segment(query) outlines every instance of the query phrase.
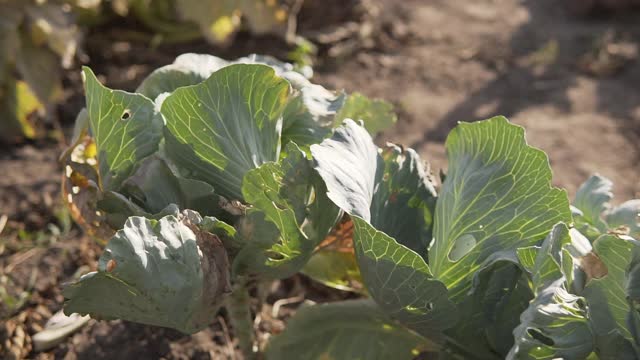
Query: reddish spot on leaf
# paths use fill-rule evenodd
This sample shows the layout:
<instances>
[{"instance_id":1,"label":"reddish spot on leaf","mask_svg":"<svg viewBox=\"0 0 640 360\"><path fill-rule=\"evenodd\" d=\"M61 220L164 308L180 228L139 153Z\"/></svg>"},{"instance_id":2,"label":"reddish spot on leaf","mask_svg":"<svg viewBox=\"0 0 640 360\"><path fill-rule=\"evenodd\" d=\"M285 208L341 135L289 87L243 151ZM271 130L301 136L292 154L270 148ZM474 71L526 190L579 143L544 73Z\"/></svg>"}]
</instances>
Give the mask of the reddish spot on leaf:
<instances>
[{"instance_id":1,"label":"reddish spot on leaf","mask_svg":"<svg viewBox=\"0 0 640 360\"><path fill-rule=\"evenodd\" d=\"M114 259L110 259L107 263L106 267L106 271L108 272L112 272L116 267L117 264L115 260Z\"/></svg>"},{"instance_id":2,"label":"reddish spot on leaf","mask_svg":"<svg viewBox=\"0 0 640 360\"><path fill-rule=\"evenodd\" d=\"M580 259L580 268L584 271L587 276L587 282L593 279L600 279L608 274L608 270L606 266L602 261L595 253L591 252Z\"/></svg>"}]
</instances>

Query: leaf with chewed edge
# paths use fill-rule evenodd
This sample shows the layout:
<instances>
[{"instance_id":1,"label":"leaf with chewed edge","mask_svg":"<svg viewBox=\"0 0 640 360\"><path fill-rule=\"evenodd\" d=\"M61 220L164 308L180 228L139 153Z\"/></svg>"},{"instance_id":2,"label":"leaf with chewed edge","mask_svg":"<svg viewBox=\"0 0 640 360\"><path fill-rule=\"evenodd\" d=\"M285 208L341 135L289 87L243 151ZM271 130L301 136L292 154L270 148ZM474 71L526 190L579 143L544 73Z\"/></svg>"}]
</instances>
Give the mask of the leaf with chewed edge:
<instances>
[{"instance_id":1,"label":"leaf with chewed edge","mask_svg":"<svg viewBox=\"0 0 640 360\"><path fill-rule=\"evenodd\" d=\"M225 294L230 292L229 267L226 251L217 236L202 230L198 226L202 219L197 215L188 212L178 217L171 215L162 218L158 221L139 217L131 217L109 242L99 262L98 271L84 275L78 281L67 286L64 291L66 314L79 313L105 319L122 319L147 324L173 328L186 333L194 333L206 327L212 322Z\"/></svg>"},{"instance_id":2,"label":"leaf with chewed edge","mask_svg":"<svg viewBox=\"0 0 640 360\"><path fill-rule=\"evenodd\" d=\"M311 256L315 248L329 232L338 218L339 210L325 198L323 183L314 180L317 176L305 154L294 144L290 143L286 150L288 156L279 163L267 163L250 171L245 175L242 188L244 198L252 204L238 231L240 235L251 229L261 228L260 240L254 239L255 235L247 238L248 244L234 260L234 270L245 271L263 276L280 278L289 276L300 270ZM275 228L277 235L273 236Z\"/></svg>"}]
</instances>

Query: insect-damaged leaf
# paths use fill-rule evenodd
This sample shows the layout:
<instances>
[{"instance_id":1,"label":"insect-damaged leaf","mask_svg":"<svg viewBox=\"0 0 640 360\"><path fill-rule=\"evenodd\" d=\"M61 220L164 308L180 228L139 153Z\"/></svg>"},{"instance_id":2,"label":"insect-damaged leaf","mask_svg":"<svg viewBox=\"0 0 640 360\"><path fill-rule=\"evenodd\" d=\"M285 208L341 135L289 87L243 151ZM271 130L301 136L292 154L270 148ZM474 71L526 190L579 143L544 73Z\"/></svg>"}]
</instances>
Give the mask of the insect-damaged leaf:
<instances>
[{"instance_id":1,"label":"insect-damaged leaf","mask_svg":"<svg viewBox=\"0 0 640 360\"><path fill-rule=\"evenodd\" d=\"M321 360L325 359L344 360L360 359L375 360L391 359L406 360L412 359L423 350L435 350L425 339L398 325L386 316L375 303L369 300L351 300L300 308L288 323L285 331L272 339L267 347L266 354L268 360L295 359Z\"/></svg>"},{"instance_id":2,"label":"insect-damaged leaf","mask_svg":"<svg viewBox=\"0 0 640 360\"><path fill-rule=\"evenodd\" d=\"M108 89L100 83L93 73L88 67L84 67L83 72L90 128L96 144L101 183L103 190L117 190L124 180L133 174L142 159L156 152L162 135L163 122L159 114L155 111L153 102L143 95Z\"/></svg>"},{"instance_id":3,"label":"insect-damaged leaf","mask_svg":"<svg viewBox=\"0 0 640 360\"><path fill-rule=\"evenodd\" d=\"M313 170L311 163L295 144L291 143L286 148L287 157L278 163L268 163L248 172L245 176L242 189L244 198L254 206L248 210L248 216L241 221L237 233L246 239L246 245L234 261L234 271L255 273L268 277L287 277L300 270L308 260L315 248L329 232L338 218L339 210L326 198L324 185Z\"/></svg>"},{"instance_id":4,"label":"insect-damaged leaf","mask_svg":"<svg viewBox=\"0 0 640 360\"><path fill-rule=\"evenodd\" d=\"M172 215L164 217L157 221L139 217L131 217L109 242L100 260L98 271L87 274L64 290L65 301L65 313L70 314L75 312L105 319L118 318L148 324L173 328L190 334L202 329L212 322L225 294L230 291L229 266L226 252L218 237L199 228L202 219L194 212L187 212L177 217Z\"/></svg>"},{"instance_id":5,"label":"insect-damaged leaf","mask_svg":"<svg viewBox=\"0 0 640 360\"><path fill-rule=\"evenodd\" d=\"M280 153L280 139L282 127L282 114L289 92L289 85L287 81L277 76L272 68L264 65L237 64L220 69L205 81L197 85L179 88L164 100L161 110L167 124L165 133L167 154L180 168L188 169L187 177L204 181L214 186L218 193L230 199L242 199L241 188L242 180L246 172L270 161L277 161Z\"/></svg>"}]
</instances>

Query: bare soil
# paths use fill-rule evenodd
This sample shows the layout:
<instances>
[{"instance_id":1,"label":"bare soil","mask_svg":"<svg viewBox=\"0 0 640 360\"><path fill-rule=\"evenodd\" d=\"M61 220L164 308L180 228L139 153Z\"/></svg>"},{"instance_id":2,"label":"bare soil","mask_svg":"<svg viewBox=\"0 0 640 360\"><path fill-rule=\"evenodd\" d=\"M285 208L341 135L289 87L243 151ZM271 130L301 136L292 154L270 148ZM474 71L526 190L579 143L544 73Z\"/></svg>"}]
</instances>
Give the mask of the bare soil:
<instances>
[{"instance_id":1,"label":"bare soil","mask_svg":"<svg viewBox=\"0 0 640 360\"><path fill-rule=\"evenodd\" d=\"M300 15L299 31L320 43L314 80L330 88L357 91L394 102L400 117L397 126L380 136L379 141L392 141L416 148L436 172L446 168L445 135L460 121L474 121L501 114L526 128L528 143L547 151L554 173L554 184L568 188L570 196L589 175L597 172L614 180L617 202L640 195L640 69L637 58L640 39L639 13L595 13L585 16L569 12L556 0L454 0L350 0L312 3ZM59 201L60 170L56 160L64 145L48 139L17 146L0 147L0 214L9 219L0 237L0 287L16 300L24 293L25 303L12 308L4 296L0 311L0 358L79 359L239 359L223 311L219 321L203 332L188 336L169 330L118 321L93 321L62 344L45 352L33 352L29 339L62 304L61 284L96 266L101 247L69 225ZM169 63L182 52L204 52L232 59L250 53L270 54L285 60L290 48L281 39L240 34L231 48L221 49L200 42L151 48L130 32L137 24L124 22L108 24L89 33L87 44L88 63L108 86L131 91L154 68ZM303 300L328 301L351 296L314 284L302 276L275 283L269 290L265 306L255 311L261 340L282 330L285 320ZM75 116L84 103L78 68L69 71L65 80L66 100L56 112L68 136ZM295 299L272 317L273 303L282 297Z\"/></svg>"}]
</instances>

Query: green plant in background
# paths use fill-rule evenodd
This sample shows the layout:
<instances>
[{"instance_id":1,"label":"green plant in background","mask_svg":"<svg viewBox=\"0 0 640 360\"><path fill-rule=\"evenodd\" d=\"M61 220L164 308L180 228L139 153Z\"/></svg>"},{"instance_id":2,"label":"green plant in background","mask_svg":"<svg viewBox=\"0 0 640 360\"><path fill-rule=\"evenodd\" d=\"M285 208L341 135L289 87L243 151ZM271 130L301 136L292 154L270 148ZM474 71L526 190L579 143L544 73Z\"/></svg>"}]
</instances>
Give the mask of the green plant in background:
<instances>
[{"instance_id":1,"label":"green plant in background","mask_svg":"<svg viewBox=\"0 0 640 360\"><path fill-rule=\"evenodd\" d=\"M246 281L288 277L301 269L337 221L340 211L328 201L323 182L313 169L309 147L331 135L345 113L357 116L377 130L393 125L396 116L379 101L328 90L312 83L292 66L267 57L253 56L230 62L208 55L184 54L170 65L158 69L148 76L134 93L108 89L99 83L90 69L83 70L88 107L79 114L72 148L66 153L65 197L77 221L98 237L109 238L97 272L86 275L65 290L67 312L87 313L105 318L120 318L193 332L207 326L215 317L216 310L230 291L229 311L246 354L251 352L251 334ZM383 113L371 113L368 106L385 109Z\"/></svg>"},{"instance_id":2,"label":"green plant in background","mask_svg":"<svg viewBox=\"0 0 640 360\"><path fill-rule=\"evenodd\" d=\"M90 23L97 23L111 12L121 16L132 16L158 35L158 40L168 42L193 40L202 37L215 44L227 43L236 31L242 28L246 29L256 34L273 33L285 34L287 30L287 23L290 16L295 17L296 13L291 13L286 3L278 0L137 0L88 1L74 0L74 5L81 13L85 22Z\"/></svg>"},{"instance_id":3,"label":"green plant in background","mask_svg":"<svg viewBox=\"0 0 640 360\"><path fill-rule=\"evenodd\" d=\"M640 213L640 199L629 200L616 207L612 207L609 203L613 198L612 190L613 186L612 181L599 175L594 175L581 185L576 194L572 208L576 227L591 240L595 240L598 236L608 233L617 233L623 235L628 235L636 238L640 238L640 222L637 217Z\"/></svg>"},{"instance_id":4,"label":"green plant in background","mask_svg":"<svg viewBox=\"0 0 640 360\"><path fill-rule=\"evenodd\" d=\"M61 68L70 66L76 51L80 37L80 32L74 22L73 15L58 1L2 0L0 4L2 15L0 19L0 112L2 120L0 122L0 140L12 142L24 138L35 138L40 130L35 119L45 116L50 105L61 99Z\"/></svg>"},{"instance_id":5,"label":"green plant in background","mask_svg":"<svg viewBox=\"0 0 640 360\"><path fill-rule=\"evenodd\" d=\"M391 144L376 147L371 136L396 121L389 105L357 94L336 93L315 85L290 65L266 57L252 56L231 63L212 56L187 54L150 74L133 94L101 86L89 69L84 69L87 109L79 114L73 147L67 152L65 195L76 219L98 237L109 238L97 271L86 275L65 289L65 311L166 326L192 334L211 323L219 306L226 305L245 356L253 356L252 324L247 289L249 282L285 278L300 271L328 285L361 292L366 298L302 308L290 321L288 329L273 338L264 350L267 359L410 359L423 352L439 358L475 359L638 358L638 240L638 199L607 210L610 193L606 180L596 177L581 188L571 208L565 191L550 186L551 172L545 153L526 144L524 130L501 117L456 126L446 140L449 161L448 172L438 190L417 152Z\"/></svg>"},{"instance_id":6,"label":"green plant in background","mask_svg":"<svg viewBox=\"0 0 640 360\"><path fill-rule=\"evenodd\" d=\"M77 49L81 44L81 29L78 25L90 27L103 22L114 14L134 17L155 33L154 42L174 42L187 41L203 37L214 44L228 43L239 29L246 29L256 34L272 33L294 38L288 25L295 18L298 7L292 7L275 0L115 0L111 1L85 0L0 0L0 8L3 12L0 27L0 108L3 120L0 124L0 141L13 142L26 138L35 138L41 133L42 127L37 125L37 119L46 118L52 106L62 98L61 78L63 70L71 65ZM313 52L313 45L300 38L295 38L299 45L292 53L292 59L301 65L301 69L310 64L310 56Z\"/></svg>"}]
</instances>

